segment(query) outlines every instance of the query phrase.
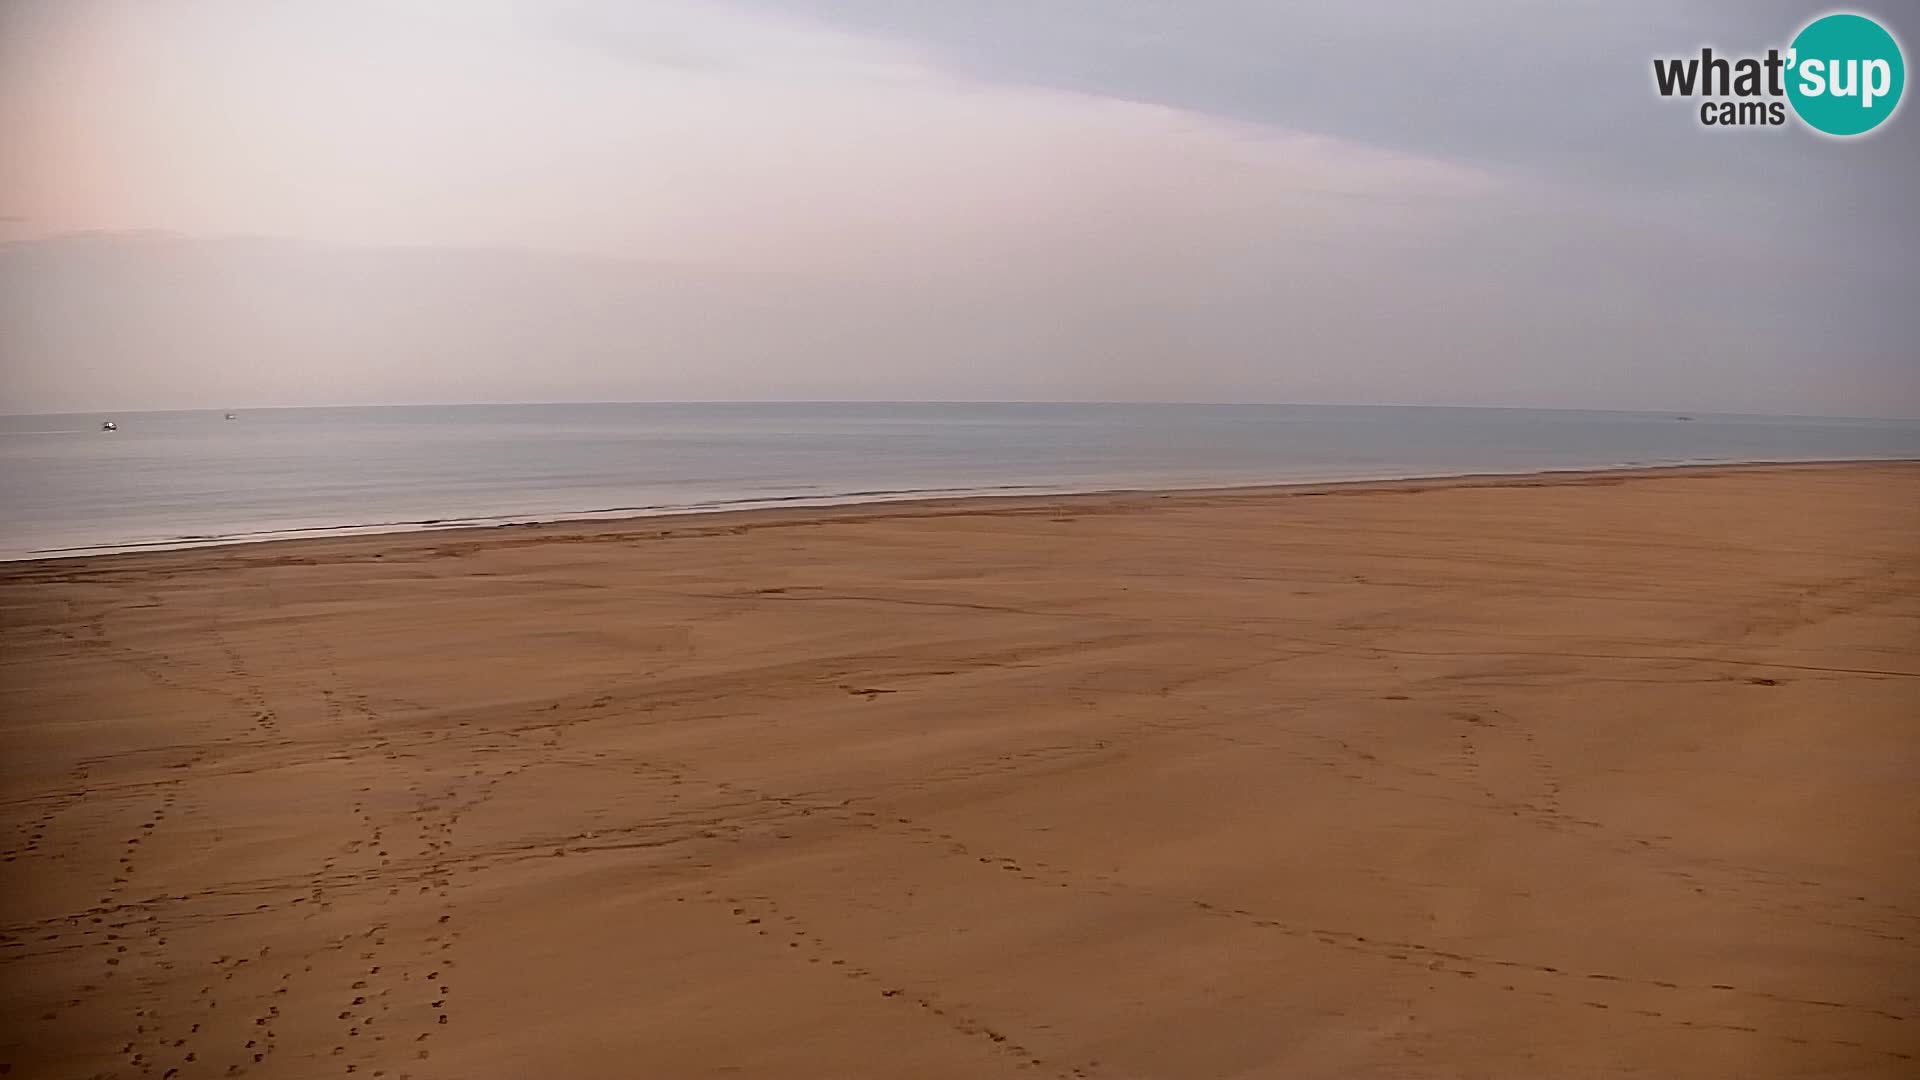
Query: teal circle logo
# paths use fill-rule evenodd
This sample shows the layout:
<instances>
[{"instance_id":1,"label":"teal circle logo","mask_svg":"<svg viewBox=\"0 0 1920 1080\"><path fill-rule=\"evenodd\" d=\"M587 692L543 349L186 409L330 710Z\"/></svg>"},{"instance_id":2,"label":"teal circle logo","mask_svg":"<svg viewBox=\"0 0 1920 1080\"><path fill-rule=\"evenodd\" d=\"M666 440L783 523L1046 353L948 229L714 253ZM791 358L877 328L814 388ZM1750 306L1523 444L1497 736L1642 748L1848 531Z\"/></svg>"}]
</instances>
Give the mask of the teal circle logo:
<instances>
[{"instance_id":1,"label":"teal circle logo","mask_svg":"<svg viewBox=\"0 0 1920 1080\"><path fill-rule=\"evenodd\" d=\"M1829 136L1848 137L1870 132L1891 116L1899 105L1904 85L1904 60L1896 39L1876 21L1855 13L1825 15L1804 27L1790 44L1787 94L1795 112L1807 125Z\"/></svg>"}]
</instances>

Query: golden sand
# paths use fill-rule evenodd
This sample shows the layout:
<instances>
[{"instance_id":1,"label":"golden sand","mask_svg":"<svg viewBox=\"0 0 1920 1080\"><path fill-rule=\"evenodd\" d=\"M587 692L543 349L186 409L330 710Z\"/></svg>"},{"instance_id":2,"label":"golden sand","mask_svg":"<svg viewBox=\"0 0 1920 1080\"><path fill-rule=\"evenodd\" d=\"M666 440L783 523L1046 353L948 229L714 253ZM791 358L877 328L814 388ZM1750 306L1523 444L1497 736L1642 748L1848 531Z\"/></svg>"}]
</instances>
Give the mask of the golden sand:
<instances>
[{"instance_id":1,"label":"golden sand","mask_svg":"<svg viewBox=\"0 0 1920 1080\"><path fill-rule=\"evenodd\" d=\"M1876 465L1713 470L1273 491L970 501L298 542L0 567L0 1061L14 1077L763 1078L1740 1077L1920 1075L1920 466Z\"/></svg>"}]
</instances>

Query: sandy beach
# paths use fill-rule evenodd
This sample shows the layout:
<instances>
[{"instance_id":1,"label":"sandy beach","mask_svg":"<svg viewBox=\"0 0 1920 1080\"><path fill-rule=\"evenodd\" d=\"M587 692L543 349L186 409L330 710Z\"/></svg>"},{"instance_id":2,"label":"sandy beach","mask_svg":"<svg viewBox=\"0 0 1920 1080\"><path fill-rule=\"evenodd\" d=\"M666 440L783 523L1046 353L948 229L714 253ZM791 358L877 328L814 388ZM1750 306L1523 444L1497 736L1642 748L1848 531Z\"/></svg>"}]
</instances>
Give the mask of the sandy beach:
<instances>
[{"instance_id":1,"label":"sandy beach","mask_svg":"<svg viewBox=\"0 0 1920 1080\"><path fill-rule=\"evenodd\" d=\"M1295 490L983 500L348 538L0 565L0 1072L12 1077L763 1078L1901 1077L1920 1071L1920 465L1881 463L1394 483Z\"/></svg>"}]
</instances>

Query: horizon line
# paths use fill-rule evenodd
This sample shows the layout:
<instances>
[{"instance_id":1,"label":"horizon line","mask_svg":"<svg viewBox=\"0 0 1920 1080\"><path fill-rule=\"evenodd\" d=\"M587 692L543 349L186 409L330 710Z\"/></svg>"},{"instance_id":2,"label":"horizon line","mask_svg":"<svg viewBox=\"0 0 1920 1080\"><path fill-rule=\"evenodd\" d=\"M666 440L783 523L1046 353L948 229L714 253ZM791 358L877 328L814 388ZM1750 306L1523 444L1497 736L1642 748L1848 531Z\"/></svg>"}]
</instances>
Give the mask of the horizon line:
<instances>
[{"instance_id":1,"label":"horizon line","mask_svg":"<svg viewBox=\"0 0 1920 1080\"><path fill-rule=\"evenodd\" d=\"M1678 407L1650 408L1590 407L1555 405L1491 405L1450 403L1256 400L1249 401L1187 400L1146 401L1107 399L980 398L976 399L846 398L659 398L651 399L366 402L295 405L246 405L38 411L0 413L0 419L22 419L40 417L183 414L200 413L372 409L480 408L704 405L715 406L759 406L763 405L976 406L995 405L1248 408L1299 407L1336 408L1443 409L1448 410L1597 413L1635 415L1707 416L1754 419L1793 419L1903 423L1920 423L1920 416L1869 416L1779 412L1744 412Z\"/></svg>"}]
</instances>

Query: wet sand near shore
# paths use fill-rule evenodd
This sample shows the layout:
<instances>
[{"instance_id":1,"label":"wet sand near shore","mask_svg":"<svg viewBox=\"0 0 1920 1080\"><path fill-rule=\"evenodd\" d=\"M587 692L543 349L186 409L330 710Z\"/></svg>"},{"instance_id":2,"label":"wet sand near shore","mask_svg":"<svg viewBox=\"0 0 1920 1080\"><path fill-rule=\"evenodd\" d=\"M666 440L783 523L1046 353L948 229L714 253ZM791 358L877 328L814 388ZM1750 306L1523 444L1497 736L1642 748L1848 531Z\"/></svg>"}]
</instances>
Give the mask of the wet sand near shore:
<instances>
[{"instance_id":1,"label":"wet sand near shore","mask_svg":"<svg viewBox=\"0 0 1920 1080\"><path fill-rule=\"evenodd\" d=\"M0 565L0 1065L10 1077L774 1077L1907 1077L1920 1065L1920 464L1856 464L1368 484L1313 489L970 500L304 541Z\"/></svg>"}]
</instances>

